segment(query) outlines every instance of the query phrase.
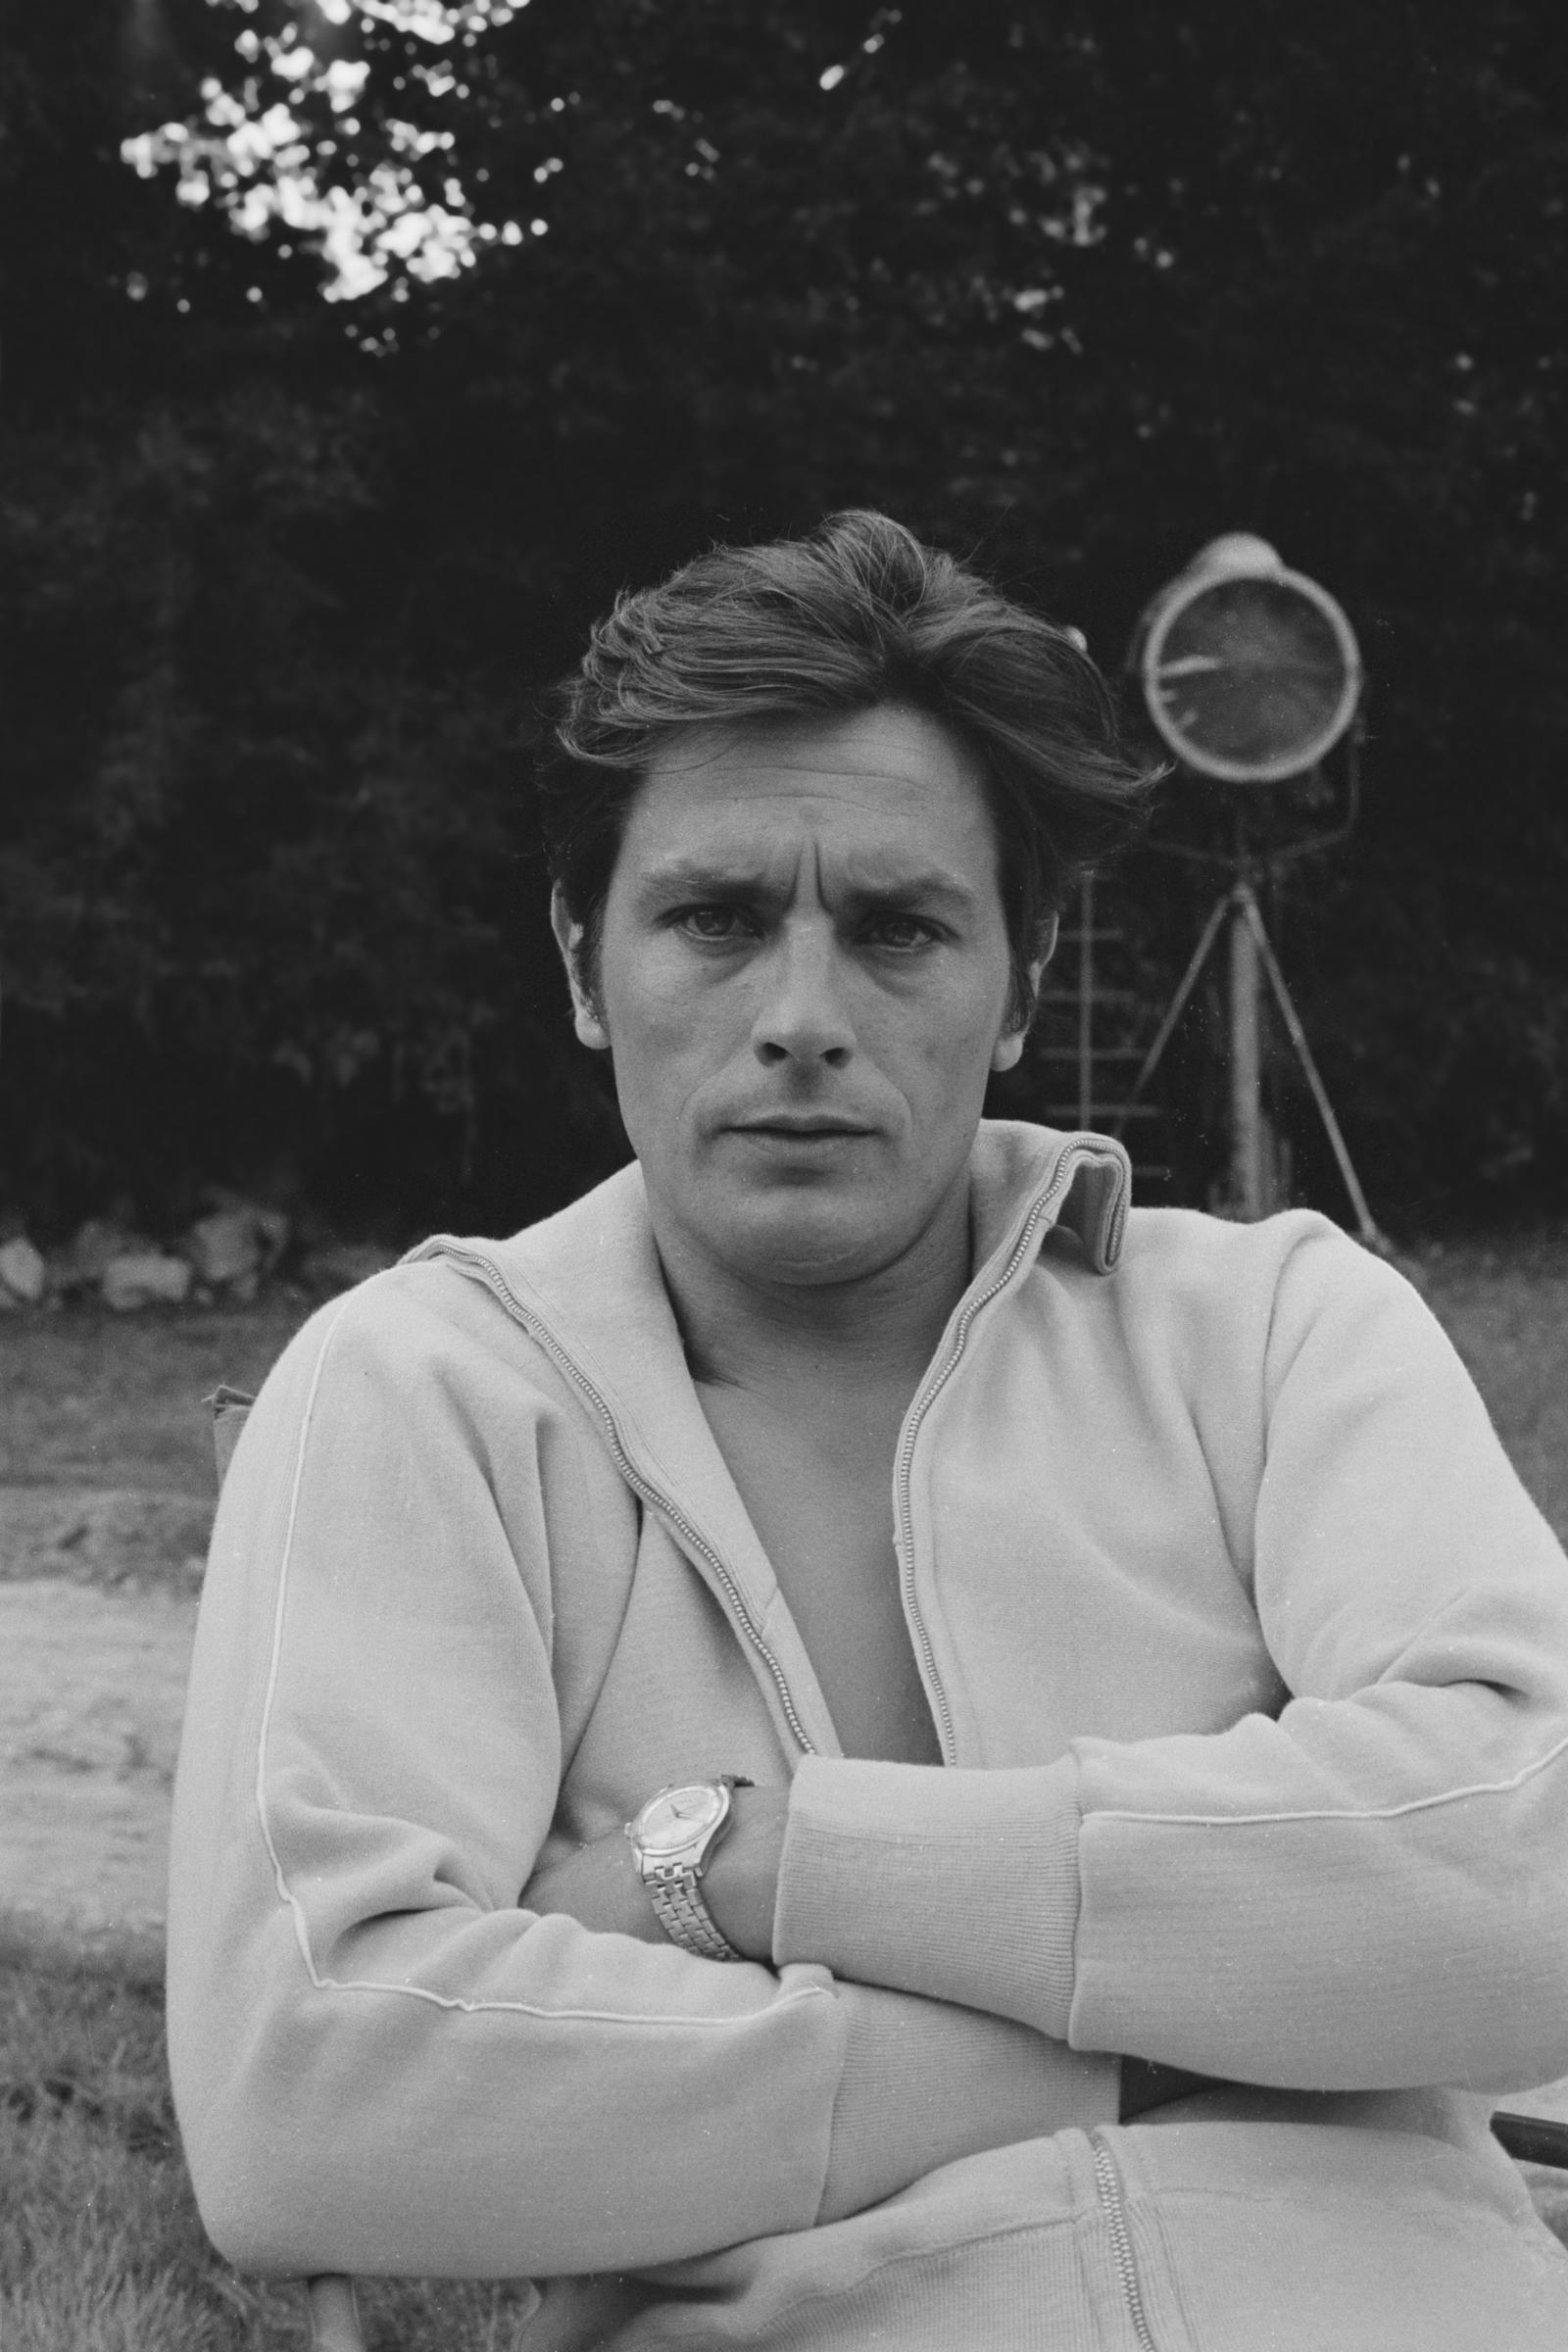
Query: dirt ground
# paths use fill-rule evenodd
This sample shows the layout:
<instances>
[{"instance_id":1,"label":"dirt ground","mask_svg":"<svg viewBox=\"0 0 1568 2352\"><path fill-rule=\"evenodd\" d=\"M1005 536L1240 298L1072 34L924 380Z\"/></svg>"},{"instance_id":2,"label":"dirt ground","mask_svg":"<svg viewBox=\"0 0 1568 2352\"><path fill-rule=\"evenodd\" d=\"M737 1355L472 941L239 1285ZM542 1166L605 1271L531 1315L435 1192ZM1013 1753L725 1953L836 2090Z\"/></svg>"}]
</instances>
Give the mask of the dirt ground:
<instances>
[{"instance_id":1,"label":"dirt ground","mask_svg":"<svg viewBox=\"0 0 1568 2352\"><path fill-rule=\"evenodd\" d=\"M38 1915L89 1936L156 1927L162 1917L170 1792L214 1486L204 1396L221 1381L252 1389L308 1312L309 1300L283 1298L243 1312L156 1314L125 1320L82 1308L0 1323L0 1910ZM1413 1271L1470 1365L1522 1476L1560 1534L1568 1535L1568 1239L1521 1249L1432 1253Z\"/></svg>"},{"instance_id":2,"label":"dirt ground","mask_svg":"<svg viewBox=\"0 0 1568 2352\"><path fill-rule=\"evenodd\" d=\"M11 1909L74 1928L88 1938L117 1932L151 1933L163 1920L168 1810L196 1609L196 1596L157 1588L106 1591L57 1576L0 1582L0 1780L4 1795L0 1876Z\"/></svg>"},{"instance_id":3,"label":"dirt ground","mask_svg":"<svg viewBox=\"0 0 1568 2352\"><path fill-rule=\"evenodd\" d=\"M205 1396L221 1381L254 1389L311 1306L297 1298L239 1312L152 1313L127 1320L87 1308L0 1320L0 1910L91 1939L156 1936L164 1918L169 1807L196 1608L216 1492Z\"/></svg>"}]
</instances>

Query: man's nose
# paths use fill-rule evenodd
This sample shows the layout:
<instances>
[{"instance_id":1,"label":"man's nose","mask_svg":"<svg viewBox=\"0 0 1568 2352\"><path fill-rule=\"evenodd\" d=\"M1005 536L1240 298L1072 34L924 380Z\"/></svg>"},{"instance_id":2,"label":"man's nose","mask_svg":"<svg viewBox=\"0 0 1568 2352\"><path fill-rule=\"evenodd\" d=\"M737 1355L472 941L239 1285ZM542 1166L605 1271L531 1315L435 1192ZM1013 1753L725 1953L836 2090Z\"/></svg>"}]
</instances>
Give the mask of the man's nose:
<instances>
[{"instance_id":1,"label":"man's nose","mask_svg":"<svg viewBox=\"0 0 1568 2352\"><path fill-rule=\"evenodd\" d=\"M844 995L844 976L830 925L786 925L763 961L760 975L762 994L753 1031L753 1047L760 1061L771 1065L787 1060L842 1067L854 1054L855 1036Z\"/></svg>"}]
</instances>

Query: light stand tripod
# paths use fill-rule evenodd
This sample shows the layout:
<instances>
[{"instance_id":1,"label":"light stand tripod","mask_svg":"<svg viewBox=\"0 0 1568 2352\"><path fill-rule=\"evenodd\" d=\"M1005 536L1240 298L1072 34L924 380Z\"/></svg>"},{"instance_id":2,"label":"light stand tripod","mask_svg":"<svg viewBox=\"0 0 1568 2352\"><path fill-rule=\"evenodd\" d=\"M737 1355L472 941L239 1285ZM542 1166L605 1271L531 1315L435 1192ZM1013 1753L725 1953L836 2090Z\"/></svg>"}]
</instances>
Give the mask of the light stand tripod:
<instances>
[{"instance_id":1,"label":"light stand tripod","mask_svg":"<svg viewBox=\"0 0 1568 2352\"><path fill-rule=\"evenodd\" d=\"M1360 1240L1385 1255L1390 1247L1373 1218L1263 920L1255 882L1345 839L1353 825L1357 799L1352 746L1349 815L1343 826L1256 858L1250 848L1244 815L1237 809L1235 850L1229 858L1172 843L1150 845L1198 864L1228 864L1233 876L1229 887L1212 905L1192 956L1111 1131L1117 1136L1156 1071L1201 973L1223 933L1228 933L1232 1213L1249 1222L1269 1214L1275 1204L1272 1155L1262 1102L1263 981L1265 975L1291 1045L1321 1118L1356 1217Z\"/></svg>"}]
</instances>

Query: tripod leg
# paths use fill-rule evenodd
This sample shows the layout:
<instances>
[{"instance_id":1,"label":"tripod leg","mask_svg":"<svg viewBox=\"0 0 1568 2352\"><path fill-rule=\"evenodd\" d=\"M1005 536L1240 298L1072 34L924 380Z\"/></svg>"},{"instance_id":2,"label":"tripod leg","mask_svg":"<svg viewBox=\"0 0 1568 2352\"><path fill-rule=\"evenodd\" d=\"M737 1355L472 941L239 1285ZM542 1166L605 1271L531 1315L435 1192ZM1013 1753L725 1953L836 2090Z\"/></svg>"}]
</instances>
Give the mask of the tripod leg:
<instances>
[{"instance_id":1,"label":"tripod leg","mask_svg":"<svg viewBox=\"0 0 1568 2352\"><path fill-rule=\"evenodd\" d=\"M1122 1115L1108 1131L1118 1139L1126 1122L1126 1113L1136 1104L1156 1070L1232 904L1228 895L1215 902L1187 967L1123 1105Z\"/></svg>"},{"instance_id":2,"label":"tripod leg","mask_svg":"<svg viewBox=\"0 0 1568 2352\"><path fill-rule=\"evenodd\" d=\"M1243 906L1291 1041L1317 1106L1357 1218L1359 1235L1364 1245L1386 1255L1390 1247L1373 1219L1308 1043L1263 923L1261 912L1251 890L1244 888Z\"/></svg>"},{"instance_id":3,"label":"tripod leg","mask_svg":"<svg viewBox=\"0 0 1568 2352\"><path fill-rule=\"evenodd\" d=\"M1232 897L1233 916L1229 927L1231 1148L1230 1214L1248 1223L1269 1215L1274 1207L1275 1153L1272 1135L1263 1113L1261 994L1255 934L1245 913L1250 899L1244 881Z\"/></svg>"}]
</instances>

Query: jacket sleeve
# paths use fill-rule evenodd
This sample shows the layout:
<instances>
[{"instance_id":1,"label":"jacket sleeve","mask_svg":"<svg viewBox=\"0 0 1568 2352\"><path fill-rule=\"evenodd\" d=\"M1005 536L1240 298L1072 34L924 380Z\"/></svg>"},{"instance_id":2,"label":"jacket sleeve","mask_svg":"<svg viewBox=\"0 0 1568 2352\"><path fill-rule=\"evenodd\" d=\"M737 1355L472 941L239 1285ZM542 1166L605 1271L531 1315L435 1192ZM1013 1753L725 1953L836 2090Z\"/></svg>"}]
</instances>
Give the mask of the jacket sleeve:
<instances>
[{"instance_id":1,"label":"jacket sleeve","mask_svg":"<svg viewBox=\"0 0 1568 2352\"><path fill-rule=\"evenodd\" d=\"M1218 2077L1322 2090L1452 2083L1493 2090L1542 2082L1568 2067L1568 1562L1516 1478L1453 1349L1407 1283L1313 1219L1291 1217L1261 1347L1238 1368L1209 1361L1210 1379L1249 1381L1265 1428L1248 1565L1261 1633L1290 1695L1277 1718L1250 1713L1225 1731L1126 1741L1080 1738L1057 1762L1021 1770L962 1771L806 1758L793 1789L773 1946L778 1960L812 1957L847 1975L988 2007L1088 2049L1120 2050Z\"/></svg>"},{"instance_id":2,"label":"jacket sleeve","mask_svg":"<svg viewBox=\"0 0 1568 2352\"><path fill-rule=\"evenodd\" d=\"M313 1319L274 1369L242 1436L222 1493L198 1628L175 1793L170 1887L169 2041L178 2118L204 2222L221 2250L244 2269L517 2277L635 2269L832 2218L901 2187L934 2163L1065 2121L1083 2061L1016 2023L884 1989L835 1985L821 1966L724 1965L516 1907L553 1822L564 1741L552 1679L554 1502L569 1481L560 1406L519 1381L514 1357L487 1371L429 1308L429 1272L384 1276Z\"/></svg>"}]
</instances>

